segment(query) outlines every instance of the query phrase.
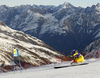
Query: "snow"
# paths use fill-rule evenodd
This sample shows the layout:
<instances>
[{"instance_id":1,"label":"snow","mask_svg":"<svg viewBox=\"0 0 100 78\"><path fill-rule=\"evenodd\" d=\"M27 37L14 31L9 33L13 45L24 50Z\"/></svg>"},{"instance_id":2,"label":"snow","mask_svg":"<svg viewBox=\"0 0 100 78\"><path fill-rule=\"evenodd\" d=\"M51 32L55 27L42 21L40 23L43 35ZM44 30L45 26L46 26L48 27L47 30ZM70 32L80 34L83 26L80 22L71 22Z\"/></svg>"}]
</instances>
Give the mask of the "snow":
<instances>
[{"instance_id":1,"label":"snow","mask_svg":"<svg viewBox=\"0 0 100 78\"><path fill-rule=\"evenodd\" d=\"M32 48L31 51L35 53L41 57L48 58L52 59L50 60L52 61L56 61L56 59L54 58L50 58L50 56L42 52L37 50L36 52L35 49L40 49L46 51L47 51L56 55L60 55L58 54L57 53L52 51L47 48L41 46L30 44L32 43L26 43L22 41L18 40L16 41L20 42L18 44L24 46L26 49L27 47L28 52L29 51L31 50L28 48ZM8 40L6 39L1 39L0 37L0 41L11 44L16 44L18 43L16 43L9 38ZM21 50L20 55L21 55L25 56L27 52L25 50L24 52L22 51ZM36 56L28 54L26 55L30 57L30 59L34 60L36 59L32 58ZM6 61L5 64L8 65L7 61L5 60ZM37 38L36 42L40 41L38 40ZM0 58L1 59L3 60L3 56L2 58ZM2 45L4 43L0 43ZM35 39L34 38L34 40L35 40ZM31 60L31 62L32 62L32 61Z\"/></svg>"},{"instance_id":2,"label":"snow","mask_svg":"<svg viewBox=\"0 0 100 78\"><path fill-rule=\"evenodd\" d=\"M14 32L17 31L10 28L7 26L3 27L5 26L0 25L0 30L5 31L12 32Z\"/></svg>"},{"instance_id":3,"label":"snow","mask_svg":"<svg viewBox=\"0 0 100 78\"><path fill-rule=\"evenodd\" d=\"M100 29L98 29L94 34L98 32L98 33L95 37L95 38L99 38L100 36Z\"/></svg>"},{"instance_id":4,"label":"snow","mask_svg":"<svg viewBox=\"0 0 100 78\"><path fill-rule=\"evenodd\" d=\"M51 78L100 78L100 59L98 60L94 59L90 59L90 63L87 65L76 66L63 68L57 69L52 68L55 66L53 65L67 65L71 62L64 62L60 64L52 64L39 67L29 68L31 69L22 70L22 73L19 72L21 71L17 71L16 70L15 75L13 71L8 73L2 73L0 74L0 78L48 78L46 77Z\"/></svg>"},{"instance_id":5,"label":"snow","mask_svg":"<svg viewBox=\"0 0 100 78\"><path fill-rule=\"evenodd\" d=\"M100 31L96 36L95 38L100 37Z\"/></svg>"},{"instance_id":6,"label":"snow","mask_svg":"<svg viewBox=\"0 0 100 78\"><path fill-rule=\"evenodd\" d=\"M26 19L25 17L25 22L21 24L24 25L22 24L27 24L27 22L28 22L28 26L24 27L22 30L22 31L26 31L30 30L35 29L38 27L37 20L38 22L38 19L43 17L41 14L32 12L33 11L28 10L28 14L29 13L27 17ZM33 20L31 21L28 20Z\"/></svg>"},{"instance_id":7,"label":"snow","mask_svg":"<svg viewBox=\"0 0 100 78\"><path fill-rule=\"evenodd\" d=\"M15 18L15 20L18 20L20 16L18 15L16 15Z\"/></svg>"},{"instance_id":8,"label":"snow","mask_svg":"<svg viewBox=\"0 0 100 78\"><path fill-rule=\"evenodd\" d=\"M28 61L26 62L30 62L37 65L41 64L36 61L38 60L40 62L44 63L44 60L40 59L43 58L49 60L51 62L56 62L55 56L58 55L56 56L60 55L59 56L62 54L57 53L54 51L50 50L48 46L43 42L35 37L33 37L24 33L20 31L14 30L5 25L3 26L4 25L0 25L0 42L1 40L0 45L0 51L1 49L0 56L1 54L0 59L0 60L5 61L5 65L13 65L8 62L11 61L12 61L12 56L10 55L12 52L12 44L14 45L18 45L23 47L20 49L19 50L19 55L25 58L23 59ZM23 39L25 40L22 40ZM30 42L31 41L33 42ZM23 49L24 48L26 49ZM40 57L37 57L38 56Z\"/></svg>"},{"instance_id":9,"label":"snow","mask_svg":"<svg viewBox=\"0 0 100 78\"><path fill-rule=\"evenodd\" d=\"M98 10L97 14L100 14L100 4L99 2L96 6L96 10Z\"/></svg>"},{"instance_id":10,"label":"snow","mask_svg":"<svg viewBox=\"0 0 100 78\"><path fill-rule=\"evenodd\" d=\"M83 21L82 17L80 17L77 22L77 24L82 25Z\"/></svg>"},{"instance_id":11,"label":"snow","mask_svg":"<svg viewBox=\"0 0 100 78\"><path fill-rule=\"evenodd\" d=\"M46 32L49 32L49 33L56 33L56 32L60 34L66 33L65 31L67 30L69 30L68 26L64 24L64 21L66 21L67 18L70 17L70 15L68 15L62 19L61 19L61 21L58 21L52 14L45 14L44 17L47 21L42 25L42 27L41 27L40 35L46 33ZM65 30L65 31L64 30Z\"/></svg>"}]
</instances>

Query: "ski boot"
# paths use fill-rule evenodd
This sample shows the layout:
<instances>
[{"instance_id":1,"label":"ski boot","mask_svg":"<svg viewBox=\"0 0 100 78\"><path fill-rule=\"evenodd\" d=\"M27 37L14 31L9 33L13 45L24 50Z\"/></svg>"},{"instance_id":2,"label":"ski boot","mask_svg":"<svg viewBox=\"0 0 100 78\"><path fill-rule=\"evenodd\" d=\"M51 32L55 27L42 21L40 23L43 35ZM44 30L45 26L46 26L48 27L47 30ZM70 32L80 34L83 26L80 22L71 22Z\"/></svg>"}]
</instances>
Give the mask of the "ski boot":
<instances>
[{"instance_id":1,"label":"ski boot","mask_svg":"<svg viewBox=\"0 0 100 78\"><path fill-rule=\"evenodd\" d=\"M78 63L76 62L72 62L71 65L78 65Z\"/></svg>"}]
</instances>

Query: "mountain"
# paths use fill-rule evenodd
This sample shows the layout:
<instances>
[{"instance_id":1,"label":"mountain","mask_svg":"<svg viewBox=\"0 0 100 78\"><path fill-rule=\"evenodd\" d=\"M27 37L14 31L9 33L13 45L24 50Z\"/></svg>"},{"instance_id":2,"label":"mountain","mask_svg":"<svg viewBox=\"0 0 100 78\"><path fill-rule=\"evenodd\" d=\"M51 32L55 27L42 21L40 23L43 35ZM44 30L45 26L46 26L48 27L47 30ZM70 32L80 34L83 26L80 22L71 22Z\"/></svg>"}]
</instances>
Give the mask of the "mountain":
<instances>
[{"instance_id":1,"label":"mountain","mask_svg":"<svg viewBox=\"0 0 100 78\"><path fill-rule=\"evenodd\" d=\"M99 39L97 40L96 40L88 45L83 51L82 53L85 55L85 58L98 58L99 60L100 52L100 39Z\"/></svg>"},{"instance_id":2,"label":"mountain","mask_svg":"<svg viewBox=\"0 0 100 78\"><path fill-rule=\"evenodd\" d=\"M96 40L100 39L100 3L97 4L90 7L84 8L80 7L76 7L71 4L67 2L65 2L65 3L58 6L48 5L49 6L39 5L40 6L35 5L31 6L32 5L24 5L12 7L9 7L5 5L0 6L0 20L1 20L11 28L17 30L18 30L36 37L43 41L47 44L52 47L58 51L59 51L63 53L64 51L67 55L72 49L76 49L80 51L79 52L83 51L87 45L88 45L92 42Z\"/></svg>"},{"instance_id":3,"label":"mountain","mask_svg":"<svg viewBox=\"0 0 100 78\"><path fill-rule=\"evenodd\" d=\"M56 57L60 56L58 57L62 56L62 55L52 48L44 43L44 42L40 40L35 37L28 35L20 31L14 30L8 27L7 25L0 21L0 66L3 62L6 65L12 65L13 60L12 47L12 43L13 45L18 47L19 54L21 62L24 62L29 63L34 66L39 66L50 63L54 63L57 62L56 58L54 57L58 56ZM15 58L15 61L18 61L18 58Z\"/></svg>"},{"instance_id":4,"label":"mountain","mask_svg":"<svg viewBox=\"0 0 100 78\"><path fill-rule=\"evenodd\" d=\"M93 51L97 52L98 49L100 52L100 39L98 40L97 40L91 43L85 48L84 52L93 52Z\"/></svg>"}]
</instances>

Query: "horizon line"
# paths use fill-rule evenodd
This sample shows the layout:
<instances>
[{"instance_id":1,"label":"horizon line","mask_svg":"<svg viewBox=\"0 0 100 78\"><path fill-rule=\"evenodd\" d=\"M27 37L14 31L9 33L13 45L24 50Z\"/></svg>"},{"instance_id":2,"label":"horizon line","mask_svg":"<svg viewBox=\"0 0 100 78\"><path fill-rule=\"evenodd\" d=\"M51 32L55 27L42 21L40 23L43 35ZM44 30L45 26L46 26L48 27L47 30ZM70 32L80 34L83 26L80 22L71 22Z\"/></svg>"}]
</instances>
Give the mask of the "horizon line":
<instances>
[{"instance_id":1,"label":"horizon line","mask_svg":"<svg viewBox=\"0 0 100 78\"><path fill-rule=\"evenodd\" d=\"M61 4L56 5L52 4L23 4L10 6L5 4L0 4L0 6L4 6L11 7L15 7L19 6L28 5L35 6L33 5L42 6L57 6L55 7L62 5L66 3L68 3L74 6L75 7L80 7L85 8L90 7L94 5L100 4L100 2L98 2L95 4L93 4L90 6L87 5L86 7L78 6L76 6L66 1L67 2L65 2Z\"/></svg>"}]
</instances>

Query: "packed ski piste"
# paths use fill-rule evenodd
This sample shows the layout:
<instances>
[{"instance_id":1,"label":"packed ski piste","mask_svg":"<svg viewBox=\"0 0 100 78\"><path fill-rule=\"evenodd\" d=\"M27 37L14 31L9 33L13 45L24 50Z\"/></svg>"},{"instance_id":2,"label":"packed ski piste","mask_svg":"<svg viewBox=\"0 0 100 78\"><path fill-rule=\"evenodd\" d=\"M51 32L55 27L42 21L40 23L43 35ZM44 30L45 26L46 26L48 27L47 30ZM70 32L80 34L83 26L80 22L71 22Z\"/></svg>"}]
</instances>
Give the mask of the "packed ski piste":
<instances>
[{"instance_id":1,"label":"packed ski piste","mask_svg":"<svg viewBox=\"0 0 100 78\"><path fill-rule=\"evenodd\" d=\"M86 56L89 56L87 55L86 54L83 58L83 55L79 53L78 52L77 50L73 50L72 52L71 50L71 55L69 57L73 59L72 61L67 61L59 63L50 64L48 65L44 65L39 67L35 67L24 70L23 69L21 74L20 71L16 71L15 75L13 72L1 73L0 74L0 78L48 78L46 77L51 78L100 78L100 58L91 58L85 59ZM55 68L58 67L57 69Z\"/></svg>"}]
</instances>

